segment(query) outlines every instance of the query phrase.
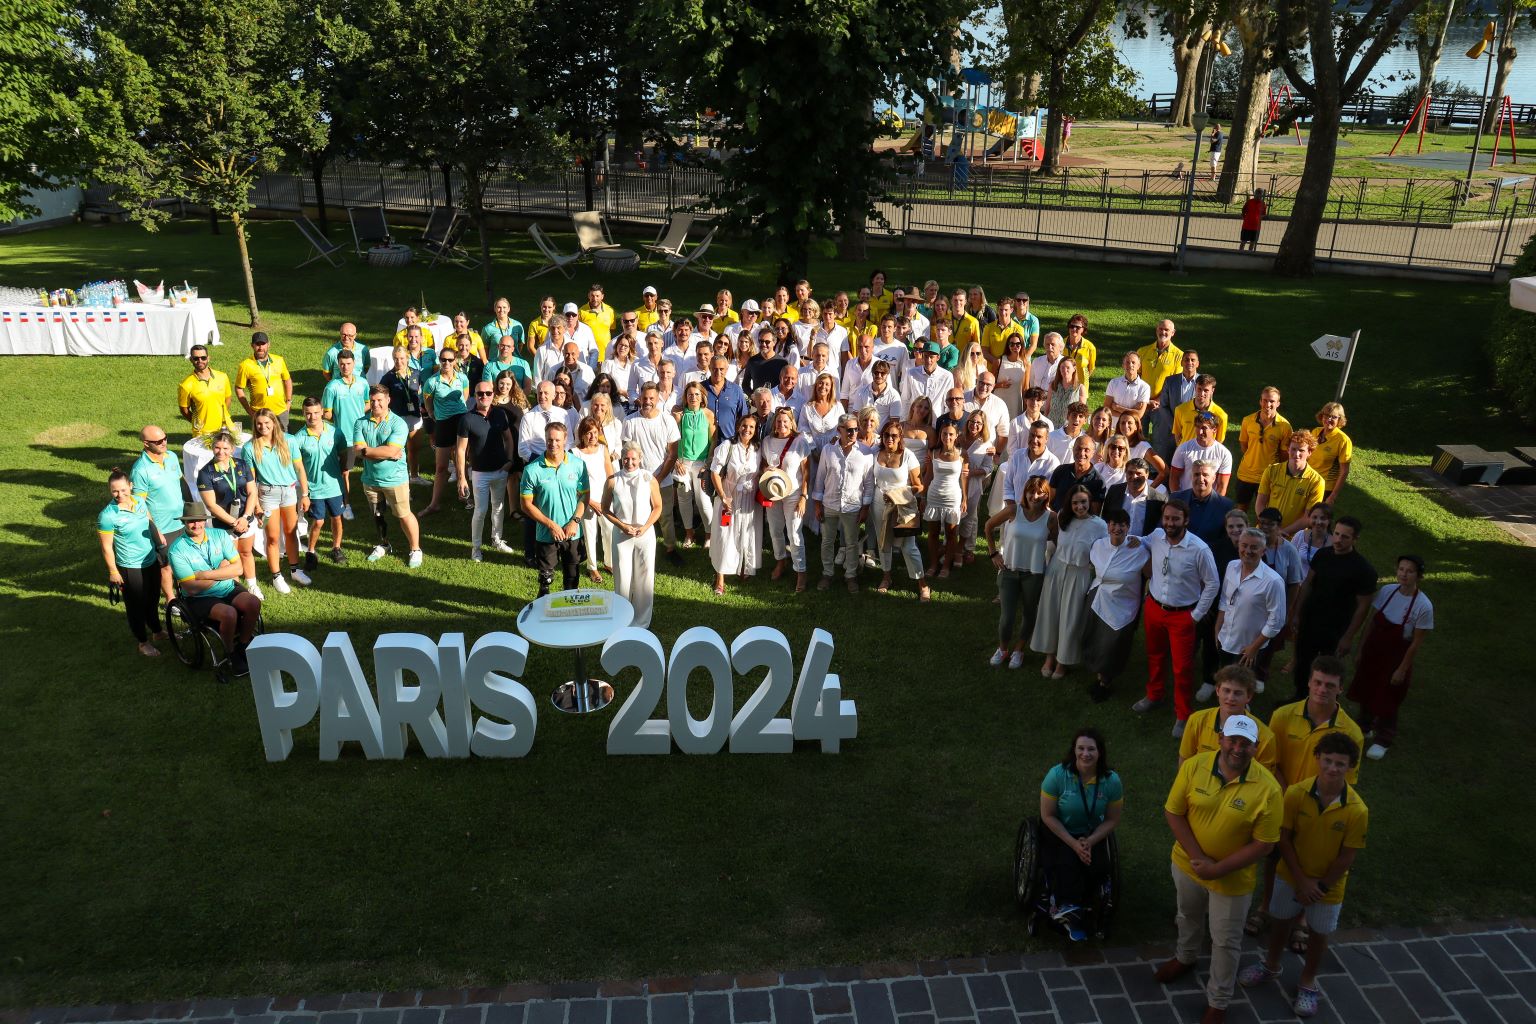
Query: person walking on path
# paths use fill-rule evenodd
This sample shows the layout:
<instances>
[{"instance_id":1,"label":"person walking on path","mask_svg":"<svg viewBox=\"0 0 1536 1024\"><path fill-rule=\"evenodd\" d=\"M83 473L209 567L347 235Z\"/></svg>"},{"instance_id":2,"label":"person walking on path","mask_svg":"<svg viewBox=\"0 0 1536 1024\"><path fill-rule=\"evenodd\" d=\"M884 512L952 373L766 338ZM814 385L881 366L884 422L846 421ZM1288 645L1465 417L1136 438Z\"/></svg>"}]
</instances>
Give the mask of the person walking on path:
<instances>
[{"instance_id":1,"label":"person walking on path","mask_svg":"<svg viewBox=\"0 0 1536 1024\"><path fill-rule=\"evenodd\" d=\"M1241 213L1241 228L1239 250L1256 251L1263 220L1268 211L1264 190L1258 188L1243 205Z\"/></svg>"}]
</instances>

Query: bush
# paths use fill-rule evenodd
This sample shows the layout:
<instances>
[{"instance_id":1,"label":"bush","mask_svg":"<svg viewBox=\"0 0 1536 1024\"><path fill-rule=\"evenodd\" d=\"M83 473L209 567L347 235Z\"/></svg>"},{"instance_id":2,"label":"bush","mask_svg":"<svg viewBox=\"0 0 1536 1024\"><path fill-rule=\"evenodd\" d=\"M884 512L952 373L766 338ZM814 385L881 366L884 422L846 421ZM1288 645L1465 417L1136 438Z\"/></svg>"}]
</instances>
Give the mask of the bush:
<instances>
[{"instance_id":1,"label":"bush","mask_svg":"<svg viewBox=\"0 0 1536 1024\"><path fill-rule=\"evenodd\" d=\"M1511 407L1524 421L1536 423L1536 381L1529 369L1536 364L1536 313L1512 308L1506 301L1500 303L1491 319L1487 345L1488 356L1493 366L1495 383L1505 395ZM1527 243L1520 257L1511 269L1511 277L1536 276L1536 235Z\"/></svg>"}]
</instances>

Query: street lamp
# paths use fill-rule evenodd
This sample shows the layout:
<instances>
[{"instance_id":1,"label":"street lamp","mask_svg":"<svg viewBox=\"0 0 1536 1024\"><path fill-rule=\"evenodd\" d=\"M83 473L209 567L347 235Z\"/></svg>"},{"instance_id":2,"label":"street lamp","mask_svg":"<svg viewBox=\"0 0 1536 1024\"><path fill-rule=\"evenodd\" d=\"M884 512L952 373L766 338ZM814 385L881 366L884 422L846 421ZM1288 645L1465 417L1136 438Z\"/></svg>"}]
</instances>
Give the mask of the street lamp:
<instances>
[{"instance_id":1,"label":"street lamp","mask_svg":"<svg viewBox=\"0 0 1536 1024\"><path fill-rule=\"evenodd\" d=\"M1200 147L1204 130L1209 120L1209 115L1203 111L1192 115L1195 136L1193 156L1190 167L1175 269L1175 273L1183 273L1185 269L1185 259L1190 223L1195 178L1199 162Z\"/></svg>"},{"instance_id":2,"label":"street lamp","mask_svg":"<svg viewBox=\"0 0 1536 1024\"><path fill-rule=\"evenodd\" d=\"M1496 31L1496 23L1491 20L1487 23L1480 41L1465 53L1468 58L1476 60L1487 51L1487 64L1485 72L1485 81L1474 138L1474 146L1470 157L1463 190L1464 200L1470 198L1471 181L1480 143L1483 123L1487 115L1488 95L1495 52L1496 48L1492 46Z\"/></svg>"}]
</instances>

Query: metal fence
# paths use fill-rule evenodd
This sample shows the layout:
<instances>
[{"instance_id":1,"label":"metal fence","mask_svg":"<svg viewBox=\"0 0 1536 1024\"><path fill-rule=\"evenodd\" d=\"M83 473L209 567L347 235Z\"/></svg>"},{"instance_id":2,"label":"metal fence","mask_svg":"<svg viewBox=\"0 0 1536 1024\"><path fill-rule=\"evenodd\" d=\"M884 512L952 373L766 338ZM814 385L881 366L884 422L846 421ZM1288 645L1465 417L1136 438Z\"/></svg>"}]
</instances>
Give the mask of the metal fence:
<instances>
[{"instance_id":1,"label":"metal fence","mask_svg":"<svg viewBox=\"0 0 1536 1024\"><path fill-rule=\"evenodd\" d=\"M1037 242L1088 250L1175 255L1188 206L1188 245L1195 250L1236 251L1242 195L1224 202L1209 179L1196 180L1191 203L1189 178L1154 171L1075 167L1060 175L980 169L959 186L950 167L931 167L924 175L902 175L889 183L892 199L879 205L885 223L870 220L869 231L894 237L924 234L1008 242ZM1536 181L1495 186L1469 196L1460 194L1460 182L1443 179L1335 179L1318 243L1318 257L1329 261L1489 275L1512 263L1536 228ZM635 224L662 224L673 211L692 210L704 217L720 215L719 181L709 170L676 166L652 171L612 171L595 176L593 205L614 220ZM390 211L425 214L446 201L442 176L420 170L368 164L344 164L330 168L323 180L326 202L333 208L382 205ZM563 219L588 207L583 174L573 169L546 183L529 184L498 177L486 188L486 208L492 212ZM253 198L259 207L293 211L317 203L314 182L289 175L270 175L257 182ZM1277 250L1300 178L1288 175L1261 177L1271 209L1259 239L1259 252Z\"/></svg>"}]
</instances>

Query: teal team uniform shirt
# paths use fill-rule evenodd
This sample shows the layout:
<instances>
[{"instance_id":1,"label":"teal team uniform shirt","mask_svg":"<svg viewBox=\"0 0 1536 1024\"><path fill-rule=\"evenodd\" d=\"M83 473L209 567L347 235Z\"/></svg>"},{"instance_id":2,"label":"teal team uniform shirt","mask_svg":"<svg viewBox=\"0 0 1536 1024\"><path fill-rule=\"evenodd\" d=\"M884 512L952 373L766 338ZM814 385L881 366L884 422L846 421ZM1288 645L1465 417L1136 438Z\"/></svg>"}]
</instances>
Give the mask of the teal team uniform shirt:
<instances>
[{"instance_id":1,"label":"teal team uniform shirt","mask_svg":"<svg viewBox=\"0 0 1536 1024\"><path fill-rule=\"evenodd\" d=\"M304 467L308 484L308 495L311 500L322 500L341 496L342 461L341 454L347 445L339 429L328 423L323 423L318 435L312 434L306 425L288 437L290 450L298 455Z\"/></svg>"},{"instance_id":2,"label":"teal team uniform shirt","mask_svg":"<svg viewBox=\"0 0 1536 1024\"><path fill-rule=\"evenodd\" d=\"M297 457L290 449L290 457L285 460L275 445L263 445L261 458L257 459L255 440L245 443L241 450L241 456L250 468L259 485L278 486L297 485L298 479L294 466Z\"/></svg>"},{"instance_id":3,"label":"teal team uniform shirt","mask_svg":"<svg viewBox=\"0 0 1536 1024\"><path fill-rule=\"evenodd\" d=\"M141 454L130 471L130 479L135 497L147 501L150 514L163 533L171 533L182 528L178 518L182 514L183 497L182 474L179 461L174 452L166 451L163 462L157 463L146 453Z\"/></svg>"},{"instance_id":4,"label":"teal team uniform shirt","mask_svg":"<svg viewBox=\"0 0 1536 1024\"><path fill-rule=\"evenodd\" d=\"M526 387L532 378L532 370L527 361L515 355L510 361L504 363L498 360L493 360L485 364L482 380L494 383L497 377L504 371L511 371L520 387Z\"/></svg>"},{"instance_id":5,"label":"teal team uniform shirt","mask_svg":"<svg viewBox=\"0 0 1536 1024\"><path fill-rule=\"evenodd\" d=\"M523 473L520 494L525 497L532 496L536 507L552 520L563 525L573 519L577 505L589 492L589 478L584 461L567 453L559 467L549 463L547 456L526 467ZM536 539L543 543L553 543L553 537L547 526L540 522L536 528Z\"/></svg>"},{"instance_id":6,"label":"teal team uniform shirt","mask_svg":"<svg viewBox=\"0 0 1536 1024\"><path fill-rule=\"evenodd\" d=\"M1075 770L1057 764L1047 774L1041 786L1042 794L1057 799L1057 815L1069 832L1076 837L1086 836L1104 821L1110 807L1123 801L1123 786L1117 773L1111 771L1108 776L1086 786L1082 785Z\"/></svg>"},{"instance_id":7,"label":"teal team uniform shirt","mask_svg":"<svg viewBox=\"0 0 1536 1024\"><path fill-rule=\"evenodd\" d=\"M338 377L327 384L322 397L322 408L331 415L331 423L340 433L343 446L349 445L352 439L350 433L357 420L365 414L369 393L369 385L363 378L354 374L353 382L349 385Z\"/></svg>"},{"instance_id":8,"label":"teal team uniform shirt","mask_svg":"<svg viewBox=\"0 0 1536 1024\"><path fill-rule=\"evenodd\" d=\"M193 578L197 572L217 568L238 558L233 538L229 531L204 529L204 540L200 544L184 534L171 543L169 550L169 559L174 578L179 582ZM216 581L198 596L227 597L236 592L237 584L234 579Z\"/></svg>"},{"instance_id":9,"label":"teal team uniform shirt","mask_svg":"<svg viewBox=\"0 0 1536 1024\"><path fill-rule=\"evenodd\" d=\"M441 420L468 412L467 397L470 385L468 374L458 370L451 384L439 374L435 374L423 385L423 394L432 396L433 401L433 419Z\"/></svg>"},{"instance_id":10,"label":"teal team uniform shirt","mask_svg":"<svg viewBox=\"0 0 1536 1024\"><path fill-rule=\"evenodd\" d=\"M509 317L509 323L506 330L501 329L494 320L482 327L480 333L487 348L487 352L495 351L502 337L511 337L514 342L514 351L522 351L525 340L525 329L523 323Z\"/></svg>"},{"instance_id":11,"label":"teal team uniform shirt","mask_svg":"<svg viewBox=\"0 0 1536 1024\"><path fill-rule=\"evenodd\" d=\"M323 356L322 365L322 370L333 378L339 377L340 373L338 354L342 349L338 342L332 345ZM354 376L363 377L368 371L370 367L368 346L355 341L353 351L355 355Z\"/></svg>"},{"instance_id":12,"label":"teal team uniform shirt","mask_svg":"<svg viewBox=\"0 0 1536 1024\"><path fill-rule=\"evenodd\" d=\"M360 417L354 426L353 443L372 448L394 445L399 446L399 454L392 460L381 460L362 459L363 468L362 481L365 486L392 488L406 484L408 480L405 450L409 432L405 421L393 413L388 411L382 421L376 422L369 416Z\"/></svg>"},{"instance_id":13,"label":"teal team uniform shirt","mask_svg":"<svg viewBox=\"0 0 1536 1024\"><path fill-rule=\"evenodd\" d=\"M146 568L156 561L153 528L147 503L139 498L133 498L131 508L124 509L115 502L110 502L98 516L98 532L103 535L111 535L114 560L120 568Z\"/></svg>"}]
</instances>

